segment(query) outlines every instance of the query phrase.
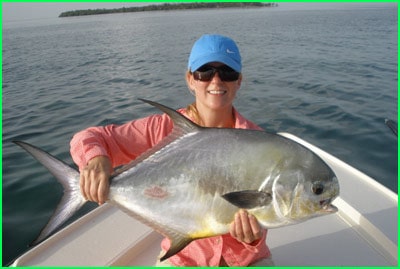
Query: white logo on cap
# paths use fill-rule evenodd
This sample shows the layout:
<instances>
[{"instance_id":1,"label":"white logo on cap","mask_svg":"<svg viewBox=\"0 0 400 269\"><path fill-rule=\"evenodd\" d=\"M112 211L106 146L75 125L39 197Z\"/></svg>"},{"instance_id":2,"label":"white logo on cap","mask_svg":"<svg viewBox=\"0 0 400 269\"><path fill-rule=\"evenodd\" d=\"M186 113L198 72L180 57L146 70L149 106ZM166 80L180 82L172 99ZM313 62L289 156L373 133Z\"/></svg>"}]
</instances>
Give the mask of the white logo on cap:
<instances>
[{"instance_id":1,"label":"white logo on cap","mask_svg":"<svg viewBox=\"0 0 400 269\"><path fill-rule=\"evenodd\" d=\"M228 49L225 51L230 54L234 54L235 52Z\"/></svg>"}]
</instances>

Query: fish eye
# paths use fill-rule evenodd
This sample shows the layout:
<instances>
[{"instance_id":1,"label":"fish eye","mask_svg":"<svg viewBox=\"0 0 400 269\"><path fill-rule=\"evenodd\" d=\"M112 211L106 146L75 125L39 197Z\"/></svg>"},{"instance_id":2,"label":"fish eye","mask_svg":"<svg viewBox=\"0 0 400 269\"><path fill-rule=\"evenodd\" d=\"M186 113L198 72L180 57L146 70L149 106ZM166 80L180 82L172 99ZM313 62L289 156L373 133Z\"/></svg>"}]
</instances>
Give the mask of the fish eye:
<instances>
[{"instance_id":1,"label":"fish eye","mask_svg":"<svg viewBox=\"0 0 400 269\"><path fill-rule=\"evenodd\" d=\"M319 195L323 193L324 189L324 185L320 182L314 182L312 186L312 192L317 195Z\"/></svg>"}]
</instances>

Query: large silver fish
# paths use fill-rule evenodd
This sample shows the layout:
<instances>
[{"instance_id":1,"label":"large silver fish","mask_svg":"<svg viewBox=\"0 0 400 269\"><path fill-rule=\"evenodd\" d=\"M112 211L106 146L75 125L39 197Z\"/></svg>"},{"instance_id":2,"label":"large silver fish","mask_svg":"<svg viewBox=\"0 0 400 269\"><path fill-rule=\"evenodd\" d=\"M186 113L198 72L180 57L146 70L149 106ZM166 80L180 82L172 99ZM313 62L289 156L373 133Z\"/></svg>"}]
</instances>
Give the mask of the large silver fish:
<instances>
[{"instance_id":1,"label":"large silver fish","mask_svg":"<svg viewBox=\"0 0 400 269\"><path fill-rule=\"evenodd\" d=\"M193 240L227 233L235 213L242 207L255 216L264 228L273 228L298 223L314 217L338 211L331 203L339 193L338 181L333 171L315 154L300 144L276 134L261 131L237 129L204 128L195 124L174 110L157 103L146 100L142 100L160 109L171 117L174 122L173 132L159 144L128 165L116 171L111 178L108 201L150 226L171 240L171 248L160 260L164 260L177 253ZM79 172L49 154L38 148L23 142L15 142L31 154L48 169L64 187L65 193L54 214L35 242L41 242L69 218L86 202L80 193L79 182Z\"/></svg>"}]
</instances>

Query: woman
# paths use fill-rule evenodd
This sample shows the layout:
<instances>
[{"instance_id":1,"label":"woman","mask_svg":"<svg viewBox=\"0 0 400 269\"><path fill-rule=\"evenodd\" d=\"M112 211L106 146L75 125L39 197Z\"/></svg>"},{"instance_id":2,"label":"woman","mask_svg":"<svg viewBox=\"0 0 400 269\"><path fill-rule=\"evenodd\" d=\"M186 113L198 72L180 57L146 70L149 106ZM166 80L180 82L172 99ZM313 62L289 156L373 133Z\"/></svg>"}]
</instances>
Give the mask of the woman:
<instances>
[{"instance_id":1,"label":"woman","mask_svg":"<svg viewBox=\"0 0 400 269\"><path fill-rule=\"evenodd\" d=\"M204 35L194 43L189 59L186 79L188 87L195 96L195 102L184 109L178 111L201 126L208 127L254 129L262 129L253 123L247 120L236 111L232 104L241 85L241 58L238 48L232 39L219 35ZM109 179L114 167L128 163L159 142L171 132L173 123L166 114L150 116L146 118L132 121L120 126L113 125L89 128L76 134L71 141L71 155L81 171L80 185L83 196L88 200L103 204L107 199L109 187ZM225 235L195 240L179 253L166 260L166 265L187 266L217 266L221 265L238 266L246 266L264 258L269 257L270 253L265 243L267 231L260 227L255 217L240 209L236 215L230 227L230 233ZM170 247L169 239L164 239L161 245L163 253Z\"/></svg>"}]
</instances>

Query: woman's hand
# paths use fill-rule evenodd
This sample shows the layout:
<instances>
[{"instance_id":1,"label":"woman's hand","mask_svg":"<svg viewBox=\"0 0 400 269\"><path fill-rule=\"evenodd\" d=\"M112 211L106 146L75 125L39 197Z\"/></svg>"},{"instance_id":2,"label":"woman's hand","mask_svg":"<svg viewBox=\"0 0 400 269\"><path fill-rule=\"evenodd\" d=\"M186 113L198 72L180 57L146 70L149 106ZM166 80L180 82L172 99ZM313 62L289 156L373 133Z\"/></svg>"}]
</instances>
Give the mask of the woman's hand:
<instances>
[{"instance_id":1,"label":"woman's hand","mask_svg":"<svg viewBox=\"0 0 400 269\"><path fill-rule=\"evenodd\" d=\"M105 156L97 156L89 161L86 167L81 171L80 178L80 184L81 192L85 199L91 201L96 202L100 205L104 203L107 199L109 190L109 179L112 172L112 166L111 162L109 158Z\"/></svg>"},{"instance_id":2,"label":"woman's hand","mask_svg":"<svg viewBox=\"0 0 400 269\"><path fill-rule=\"evenodd\" d=\"M251 244L261 238L263 234L262 229L257 220L254 216L250 214L245 210L241 209L235 215L234 221L230 224L230 235L239 241L247 244Z\"/></svg>"}]
</instances>

